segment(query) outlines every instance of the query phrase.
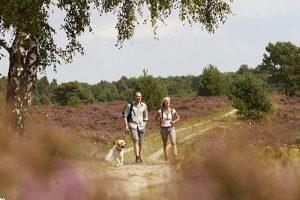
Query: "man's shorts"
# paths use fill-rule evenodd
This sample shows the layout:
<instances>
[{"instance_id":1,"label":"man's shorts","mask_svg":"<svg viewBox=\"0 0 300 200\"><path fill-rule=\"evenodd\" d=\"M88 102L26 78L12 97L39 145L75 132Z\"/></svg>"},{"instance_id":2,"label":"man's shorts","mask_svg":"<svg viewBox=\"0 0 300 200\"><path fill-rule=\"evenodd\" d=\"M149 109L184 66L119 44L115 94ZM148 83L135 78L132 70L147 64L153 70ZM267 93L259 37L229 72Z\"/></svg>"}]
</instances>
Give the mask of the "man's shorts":
<instances>
[{"instance_id":1,"label":"man's shorts","mask_svg":"<svg viewBox=\"0 0 300 200\"><path fill-rule=\"evenodd\" d=\"M143 142L144 140L145 131L143 130L130 129L131 133L131 136L132 140L136 141Z\"/></svg>"},{"instance_id":2,"label":"man's shorts","mask_svg":"<svg viewBox=\"0 0 300 200\"><path fill-rule=\"evenodd\" d=\"M175 142L176 138L175 127L161 127L161 137L163 141L164 144L167 144L168 136L170 137L171 141Z\"/></svg>"}]
</instances>

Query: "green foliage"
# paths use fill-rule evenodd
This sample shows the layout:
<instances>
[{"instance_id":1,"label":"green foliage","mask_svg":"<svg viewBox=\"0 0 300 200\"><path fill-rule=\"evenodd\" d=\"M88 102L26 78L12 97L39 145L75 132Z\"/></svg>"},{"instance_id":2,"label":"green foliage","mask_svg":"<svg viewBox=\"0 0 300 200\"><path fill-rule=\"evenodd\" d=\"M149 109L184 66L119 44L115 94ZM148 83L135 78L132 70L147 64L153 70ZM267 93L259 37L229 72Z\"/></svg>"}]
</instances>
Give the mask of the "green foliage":
<instances>
[{"instance_id":1,"label":"green foliage","mask_svg":"<svg viewBox=\"0 0 300 200\"><path fill-rule=\"evenodd\" d=\"M199 84L198 95L201 96L214 96L223 94L222 75L220 71L215 66L210 64L208 67L204 68L203 73L203 74L199 76Z\"/></svg>"},{"instance_id":2,"label":"green foliage","mask_svg":"<svg viewBox=\"0 0 300 200\"><path fill-rule=\"evenodd\" d=\"M80 101L80 103L84 104L93 103L94 101L93 95L92 95L91 91L83 87L82 84L81 84L77 82L67 82L69 83L64 83L56 87L53 91L52 101L55 102L56 102L62 105L67 105L71 102L76 102L78 98Z\"/></svg>"},{"instance_id":3,"label":"green foliage","mask_svg":"<svg viewBox=\"0 0 300 200\"><path fill-rule=\"evenodd\" d=\"M266 89L263 85L262 81L261 81L253 75L249 73L245 73L238 76L233 82L231 90L231 95L233 106L234 108L238 109L238 114L239 114L248 118L257 119L263 117L264 115L272 110L272 105L267 95Z\"/></svg>"},{"instance_id":4,"label":"green foliage","mask_svg":"<svg viewBox=\"0 0 300 200\"><path fill-rule=\"evenodd\" d=\"M93 85L85 83L76 83L79 87L91 94L94 101L92 102L110 102L118 100L128 101L132 100L132 96L138 87L138 78L133 77L129 78L124 76L119 80L114 82L102 81L98 83ZM164 78L158 77L151 77L163 87L164 93L172 97L176 97L185 98L195 96L197 92L198 84L198 77L190 75L186 76L177 76ZM33 99L34 105L46 105L51 103L56 104L68 105L68 100L64 99L67 97L60 98L61 95L59 94L58 90L61 90L61 86L67 83L57 84L57 80L53 79L50 85L46 77L41 77L43 78L37 80ZM70 89L73 90L72 94L82 91L80 90L75 90L71 87ZM64 85L64 91L61 93L68 92ZM80 96L78 93L74 96ZM71 96L67 94L66 96Z\"/></svg>"},{"instance_id":5,"label":"green foliage","mask_svg":"<svg viewBox=\"0 0 300 200\"><path fill-rule=\"evenodd\" d=\"M161 107L161 102L162 100L167 94L166 88L155 78L151 75L148 75L148 71L144 69L143 71L143 75L138 78L138 86L137 90L141 92L143 96L143 101L145 101L149 109L157 109Z\"/></svg>"},{"instance_id":6,"label":"green foliage","mask_svg":"<svg viewBox=\"0 0 300 200\"><path fill-rule=\"evenodd\" d=\"M130 0L126 1L96 0L74 0L70 1L40 0L31 1L27 0L22 1L18 0L0 0L0 48L9 49L8 45L10 41L14 40L18 31L21 31L27 35L30 35L40 42L39 66L43 68L52 64L60 63L62 61L71 62L75 52L83 53L83 48L78 39L81 34L87 30L91 31L91 16L95 9L99 10L101 14L106 13L111 13L117 15L117 21L116 28L118 33L117 40L117 45L121 46L124 41L130 39L133 35L139 18L144 22L149 22L149 17L152 26L157 27L157 21L164 21L171 13L174 10L178 11L180 20L191 23L193 22L201 24L208 32L213 32L221 24L225 22L228 15L231 14L230 4L232 0L226 1L221 0L207 1L194 1L192 4L186 1L177 1L173 0L167 1ZM63 31L65 33L67 44L63 49L54 38ZM52 15L61 13L63 20L54 25L49 20ZM144 12L149 14L144 15Z\"/></svg>"},{"instance_id":7,"label":"green foliage","mask_svg":"<svg viewBox=\"0 0 300 200\"><path fill-rule=\"evenodd\" d=\"M71 96L68 100L67 105L73 107L78 107L83 104L81 100L80 100L78 96Z\"/></svg>"},{"instance_id":8,"label":"green foliage","mask_svg":"<svg viewBox=\"0 0 300 200\"><path fill-rule=\"evenodd\" d=\"M221 83L223 84L221 84L222 90L222 94L225 95L230 95L230 89L234 79L235 79L236 75L235 73L231 72L224 72L226 73L222 73L221 77L222 79Z\"/></svg>"},{"instance_id":9,"label":"green foliage","mask_svg":"<svg viewBox=\"0 0 300 200\"><path fill-rule=\"evenodd\" d=\"M187 76L177 76L165 78L158 78L162 84L166 87L168 95L172 97L176 97L183 98L189 97L196 96L196 90L197 86L194 85L197 84L197 77L189 75Z\"/></svg>"},{"instance_id":10,"label":"green foliage","mask_svg":"<svg viewBox=\"0 0 300 200\"><path fill-rule=\"evenodd\" d=\"M50 90L53 90L56 86L57 88L58 83L57 85L57 80L55 79L53 79L49 86L50 86Z\"/></svg>"},{"instance_id":11,"label":"green foliage","mask_svg":"<svg viewBox=\"0 0 300 200\"><path fill-rule=\"evenodd\" d=\"M193 1L192 3L188 1L179 1L171 0L167 1L155 0L150 1L146 0L142 0L136 1L132 0L126 1L116 1L104 0L102 4L103 6L103 12L107 13L116 11L118 16L118 21L116 27L118 34L118 40L117 45L120 46L122 45L123 41L130 39L133 35L139 18L142 19L142 22L150 22L154 29L154 35L157 27L157 21L163 21L170 16L172 11L174 10L179 13L180 20L190 23L199 23L209 32L214 32L221 22L222 25L227 19L227 15L231 14L230 4L233 0L225 1L220 0L208 1ZM149 14L149 16L143 14L144 11Z\"/></svg>"},{"instance_id":12,"label":"green foliage","mask_svg":"<svg viewBox=\"0 0 300 200\"><path fill-rule=\"evenodd\" d=\"M94 97L97 102L110 102L119 99L119 93L115 85L110 83L106 81L101 81L101 82L95 85L91 86L91 90Z\"/></svg>"},{"instance_id":13,"label":"green foliage","mask_svg":"<svg viewBox=\"0 0 300 200\"><path fill-rule=\"evenodd\" d=\"M138 82L137 78L128 78L124 76L122 76L121 79L113 83L117 88L120 100L123 100L128 101L132 100L132 96L136 88L137 88Z\"/></svg>"},{"instance_id":14,"label":"green foliage","mask_svg":"<svg viewBox=\"0 0 300 200\"><path fill-rule=\"evenodd\" d=\"M296 144L300 144L300 132L298 133L294 136L294 141Z\"/></svg>"},{"instance_id":15,"label":"green foliage","mask_svg":"<svg viewBox=\"0 0 300 200\"><path fill-rule=\"evenodd\" d=\"M36 105L47 105L51 103L50 96L50 86L48 80L46 76L41 77L43 78L37 80L36 82L34 94L33 104Z\"/></svg>"},{"instance_id":16,"label":"green foliage","mask_svg":"<svg viewBox=\"0 0 300 200\"><path fill-rule=\"evenodd\" d=\"M300 90L300 48L293 44L289 42L278 42L274 44L269 43L266 49L262 63L257 68L258 73L265 74L265 81L272 85L276 88L280 90L284 91L287 96L292 96Z\"/></svg>"},{"instance_id":17,"label":"green foliage","mask_svg":"<svg viewBox=\"0 0 300 200\"><path fill-rule=\"evenodd\" d=\"M252 70L248 65L244 64L242 65L241 65L236 73L238 74L251 73L252 73L253 70Z\"/></svg>"}]
</instances>

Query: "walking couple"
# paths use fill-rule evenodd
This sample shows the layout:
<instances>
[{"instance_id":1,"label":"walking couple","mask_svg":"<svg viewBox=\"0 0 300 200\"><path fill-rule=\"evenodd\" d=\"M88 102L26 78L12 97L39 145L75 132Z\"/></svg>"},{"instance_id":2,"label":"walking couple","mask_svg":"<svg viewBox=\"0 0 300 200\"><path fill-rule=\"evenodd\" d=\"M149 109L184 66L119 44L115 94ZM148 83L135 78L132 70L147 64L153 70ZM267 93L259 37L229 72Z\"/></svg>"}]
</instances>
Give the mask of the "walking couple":
<instances>
[{"instance_id":1,"label":"walking couple","mask_svg":"<svg viewBox=\"0 0 300 200\"><path fill-rule=\"evenodd\" d=\"M130 133L133 142L134 152L136 156L135 162L139 163L143 162L141 156L142 144L144 140L145 132L145 128L148 121L148 114L147 105L142 102L142 96L141 92L136 92L134 101L125 106L123 113L124 120L125 124L125 129L126 133ZM167 147L168 137L170 137L174 158L176 159L177 154L175 126L174 125L180 118L178 114L175 109L171 108L171 101L170 97L165 97L162 101L162 108L158 110L155 120L157 121L160 128L161 137L163 142L163 149L166 162L168 160L167 151Z\"/></svg>"}]
</instances>

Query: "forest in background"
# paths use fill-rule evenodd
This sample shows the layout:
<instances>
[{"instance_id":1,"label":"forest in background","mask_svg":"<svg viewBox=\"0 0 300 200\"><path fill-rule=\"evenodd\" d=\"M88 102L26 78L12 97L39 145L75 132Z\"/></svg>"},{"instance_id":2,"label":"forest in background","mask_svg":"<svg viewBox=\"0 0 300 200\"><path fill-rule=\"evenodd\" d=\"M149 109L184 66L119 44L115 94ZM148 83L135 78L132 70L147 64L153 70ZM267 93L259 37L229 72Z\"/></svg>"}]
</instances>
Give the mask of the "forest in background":
<instances>
[{"instance_id":1,"label":"forest in background","mask_svg":"<svg viewBox=\"0 0 300 200\"><path fill-rule=\"evenodd\" d=\"M197 96L207 96L230 95L232 88L232 84L237 77L246 74L250 74L262 82L264 87L269 91L276 90L285 93L286 96L300 96L300 48L289 42L278 42L274 44L269 43L266 48L266 52L263 56L262 62L257 67L252 68L245 64L241 65L236 72L220 72L217 66L210 64L204 68L203 73L199 75L176 76L162 77L154 77L145 69L139 77L129 77L123 76L117 81L109 82L103 80L96 84L83 83L75 81L58 84L56 80L49 81L45 75L36 81L33 104L36 105L44 105L55 104L71 106L79 106L85 104L104 102L112 102L117 100L128 101L132 99L134 91L138 90L142 91L146 100L153 99L157 102L165 95L178 98L185 98ZM5 103L6 83L6 76L0 77L0 102ZM156 106L155 102L148 102L151 108Z\"/></svg>"}]
</instances>

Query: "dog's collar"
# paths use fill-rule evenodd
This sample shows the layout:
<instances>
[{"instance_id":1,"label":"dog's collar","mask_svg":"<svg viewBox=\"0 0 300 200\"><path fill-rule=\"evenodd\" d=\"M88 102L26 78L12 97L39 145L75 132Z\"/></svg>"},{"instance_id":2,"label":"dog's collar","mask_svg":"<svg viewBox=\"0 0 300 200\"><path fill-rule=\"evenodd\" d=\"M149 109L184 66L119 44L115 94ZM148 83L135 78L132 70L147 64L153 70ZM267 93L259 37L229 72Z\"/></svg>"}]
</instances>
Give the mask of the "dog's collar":
<instances>
[{"instance_id":1,"label":"dog's collar","mask_svg":"<svg viewBox=\"0 0 300 200\"><path fill-rule=\"evenodd\" d=\"M122 147L120 150L117 145L116 148L118 151L122 151Z\"/></svg>"}]
</instances>

